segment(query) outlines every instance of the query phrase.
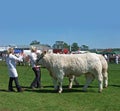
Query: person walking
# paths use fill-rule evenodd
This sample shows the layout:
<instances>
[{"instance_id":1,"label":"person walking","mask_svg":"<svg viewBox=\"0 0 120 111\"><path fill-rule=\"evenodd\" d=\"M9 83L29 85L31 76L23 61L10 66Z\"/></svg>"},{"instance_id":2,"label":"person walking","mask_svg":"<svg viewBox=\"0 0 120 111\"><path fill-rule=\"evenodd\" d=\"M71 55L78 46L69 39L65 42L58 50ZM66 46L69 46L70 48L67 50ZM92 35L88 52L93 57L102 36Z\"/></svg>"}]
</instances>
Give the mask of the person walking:
<instances>
[{"instance_id":1,"label":"person walking","mask_svg":"<svg viewBox=\"0 0 120 111\"><path fill-rule=\"evenodd\" d=\"M41 71L40 66L36 64L37 58L37 48L35 47L31 47L30 61L32 68L33 71L35 75L35 77L30 86L32 89L37 88L42 88L41 83Z\"/></svg>"},{"instance_id":2,"label":"person walking","mask_svg":"<svg viewBox=\"0 0 120 111\"><path fill-rule=\"evenodd\" d=\"M116 63L117 65L119 62L119 56L117 54L115 59Z\"/></svg>"},{"instance_id":3,"label":"person walking","mask_svg":"<svg viewBox=\"0 0 120 111\"><path fill-rule=\"evenodd\" d=\"M16 67L16 61L23 61L21 57L19 57L19 58L14 55L14 48L8 48L7 53L8 51L8 55L6 57L6 63L8 68L9 74L9 78L8 91L10 92L14 92L15 90L13 88L13 81L14 81L18 92L23 92L23 90L19 84L18 79L18 75Z\"/></svg>"}]
</instances>

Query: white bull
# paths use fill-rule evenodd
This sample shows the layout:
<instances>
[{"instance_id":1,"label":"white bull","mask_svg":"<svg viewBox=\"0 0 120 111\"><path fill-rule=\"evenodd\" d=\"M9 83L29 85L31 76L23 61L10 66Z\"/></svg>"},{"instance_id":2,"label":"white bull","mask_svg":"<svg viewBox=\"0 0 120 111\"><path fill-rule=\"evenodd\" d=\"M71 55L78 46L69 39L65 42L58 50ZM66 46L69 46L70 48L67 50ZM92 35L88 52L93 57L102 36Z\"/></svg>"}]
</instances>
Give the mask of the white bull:
<instances>
[{"instance_id":1,"label":"white bull","mask_svg":"<svg viewBox=\"0 0 120 111\"><path fill-rule=\"evenodd\" d=\"M107 73L108 69L108 64L106 60L103 56L99 54L94 54L98 56L101 62L102 66L102 70L103 80L103 84L105 88L108 86L108 71ZM73 80L77 86L79 84L75 76L73 75L74 76L70 76L69 79L69 88L72 88ZM94 75L89 73L89 74L84 75L86 76L86 79L92 78L90 80L94 80L95 76L94 78ZM79 55L80 55L80 54L79 53ZM88 78L88 76L89 76L89 77ZM91 82L92 82L93 81L91 81Z\"/></svg>"},{"instance_id":2,"label":"white bull","mask_svg":"<svg viewBox=\"0 0 120 111\"><path fill-rule=\"evenodd\" d=\"M90 53L80 54L79 56L75 54L71 55L54 54L49 54L43 53L41 57L39 57L39 63L43 66L47 68L50 73L50 74L53 79L54 87L56 90L58 87L57 85L59 85L59 87L58 92L61 93L63 89L62 88L62 83L64 76L68 76L69 77L75 75L75 76L79 76L83 74L86 74L87 76L86 83L83 89L85 91L86 91L88 86L92 80L91 75L91 74L96 78L97 78L99 86L99 92L102 92L103 88L103 81L102 70L102 66L101 62L99 58L96 54ZM89 75L90 72L90 77Z\"/></svg>"}]
</instances>

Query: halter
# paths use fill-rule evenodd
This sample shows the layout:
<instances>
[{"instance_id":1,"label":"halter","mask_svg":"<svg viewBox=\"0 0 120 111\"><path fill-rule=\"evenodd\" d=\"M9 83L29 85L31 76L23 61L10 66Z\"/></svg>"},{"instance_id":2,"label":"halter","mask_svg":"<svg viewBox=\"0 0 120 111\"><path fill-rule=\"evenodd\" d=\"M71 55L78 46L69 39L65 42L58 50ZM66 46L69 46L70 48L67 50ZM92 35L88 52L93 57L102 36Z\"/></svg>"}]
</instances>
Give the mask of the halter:
<instances>
[{"instance_id":1,"label":"halter","mask_svg":"<svg viewBox=\"0 0 120 111\"><path fill-rule=\"evenodd\" d=\"M44 57L44 53L40 54L42 55L38 54L37 53L37 57L36 64L38 64L40 60Z\"/></svg>"}]
</instances>

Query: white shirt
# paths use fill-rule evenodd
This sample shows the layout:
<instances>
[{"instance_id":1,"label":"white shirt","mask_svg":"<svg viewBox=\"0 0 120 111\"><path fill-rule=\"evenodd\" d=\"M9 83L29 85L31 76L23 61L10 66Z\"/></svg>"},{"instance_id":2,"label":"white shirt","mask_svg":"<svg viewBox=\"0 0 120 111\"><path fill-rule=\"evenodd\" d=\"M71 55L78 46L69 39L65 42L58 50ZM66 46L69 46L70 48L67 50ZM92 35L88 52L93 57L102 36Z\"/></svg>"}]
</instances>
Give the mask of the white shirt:
<instances>
[{"instance_id":1,"label":"white shirt","mask_svg":"<svg viewBox=\"0 0 120 111\"><path fill-rule=\"evenodd\" d=\"M31 52L30 57L30 59L32 67L36 67L37 54L35 52Z\"/></svg>"},{"instance_id":2,"label":"white shirt","mask_svg":"<svg viewBox=\"0 0 120 111\"><path fill-rule=\"evenodd\" d=\"M120 57L116 56L116 60L120 59L118 58Z\"/></svg>"},{"instance_id":3,"label":"white shirt","mask_svg":"<svg viewBox=\"0 0 120 111\"><path fill-rule=\"evenodd\" d=\"M6 61L8 68L9 72L9 76L12 77L18 77L18 74L16 68L16 61L23 61L23 60L20 56L19 58L12 54L10 54L6 57Z\"/></svg>"},{"instance_id":4,"label":"white shirt","mask_svg":"<svg viewBox=\"0 0 120 111\"><path fill-rule=\"evenodd\" d=\"M105 54L104 56L106 60L108 59L107 55Z\"/></svg>"}]
</instances>

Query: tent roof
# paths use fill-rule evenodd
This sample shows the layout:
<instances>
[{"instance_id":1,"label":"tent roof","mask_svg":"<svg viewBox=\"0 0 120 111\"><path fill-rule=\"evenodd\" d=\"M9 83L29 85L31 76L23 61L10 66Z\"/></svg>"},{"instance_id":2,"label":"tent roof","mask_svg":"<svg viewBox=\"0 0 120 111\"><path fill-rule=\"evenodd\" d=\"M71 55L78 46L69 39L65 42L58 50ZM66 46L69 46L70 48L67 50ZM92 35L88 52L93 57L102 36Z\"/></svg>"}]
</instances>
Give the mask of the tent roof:
<instances>
[{"instance_id":1,"label":"tent roof","mask_svg":"<svg viewBox=\"0 0 120 111\"><path fill-rule=\"evenodd\" d=\"M104 52L96 52L99 54L120 54L120 51L109 51L111 52L107 51L102 51Z\"/></svg>"}]
</instances>

